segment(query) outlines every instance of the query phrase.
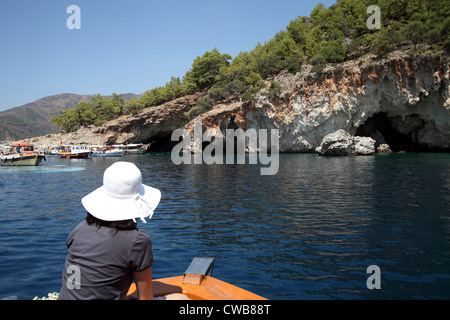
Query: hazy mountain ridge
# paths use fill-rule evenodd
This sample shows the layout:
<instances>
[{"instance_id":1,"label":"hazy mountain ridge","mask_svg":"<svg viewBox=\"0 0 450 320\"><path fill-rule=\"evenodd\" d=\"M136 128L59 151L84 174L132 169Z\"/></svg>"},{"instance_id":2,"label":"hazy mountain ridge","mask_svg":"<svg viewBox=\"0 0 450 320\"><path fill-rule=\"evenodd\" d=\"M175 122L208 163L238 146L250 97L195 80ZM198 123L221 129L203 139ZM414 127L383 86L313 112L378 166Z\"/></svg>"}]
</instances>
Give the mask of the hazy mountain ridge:
<instances>
[{"instance_id":1,"label":"hazy mountain ridge","mask_svg":"<svg viewBox=\"0 0 450 320\"><path fill-rule=\"evenodd\" d=\"M61 130L48 121L52 116L59 114L59 112L75 108L81 102L90 100L93 95L81 95L77 94L63 93L42 98L27 104L0 112L0 140L4 140L8 141L24 139L56 132ZM127 93L122 96L127 100L137 96L131 93Z\"/></svg>"}]
</instances>

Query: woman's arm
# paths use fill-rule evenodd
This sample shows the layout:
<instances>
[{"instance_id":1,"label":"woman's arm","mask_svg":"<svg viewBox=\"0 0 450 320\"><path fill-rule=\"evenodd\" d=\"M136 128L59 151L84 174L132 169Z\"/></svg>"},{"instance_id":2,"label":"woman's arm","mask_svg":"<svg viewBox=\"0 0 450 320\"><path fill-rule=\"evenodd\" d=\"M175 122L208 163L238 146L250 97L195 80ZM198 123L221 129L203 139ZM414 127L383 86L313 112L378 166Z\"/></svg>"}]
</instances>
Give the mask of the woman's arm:
<instances>
[{"instance_id":1,"label":"woman's arm","mask_svg":"<svg viewBox=\"0 0 450 320\"><path fill-rule=\"evenodd\" d=\"M134 281L136 285L137 290L137 299L140 300L153 300L154 296L153 295L152 280L152 276L151 267L139 272L133 272Z\"/></svg>"}]
</instances>

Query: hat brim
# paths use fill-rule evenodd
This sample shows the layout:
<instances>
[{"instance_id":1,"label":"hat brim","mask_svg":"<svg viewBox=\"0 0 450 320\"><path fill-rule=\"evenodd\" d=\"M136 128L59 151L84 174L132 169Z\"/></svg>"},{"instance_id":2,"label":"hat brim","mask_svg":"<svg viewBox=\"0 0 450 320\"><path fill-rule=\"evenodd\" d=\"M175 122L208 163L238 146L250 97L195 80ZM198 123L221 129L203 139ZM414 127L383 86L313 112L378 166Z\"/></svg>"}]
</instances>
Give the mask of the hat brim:
<instances>
[{"instance_id":1,"label":"hat brim","mask_svg":"<svg viewBox=\"0 0 450 320\"><path fill-rule=\"evenodd\" d=\"M126 199L113 197L107 193L103 186L99 188L82 198L81 202L86 210L92 215L97 218L104 221L120 221L141 218L146 218L153 215L153 212L159 204L161 197L161 193L158 189L142 184L141 188L139 193L140 197L125 198Z\"/></svg>"}]
</instances>

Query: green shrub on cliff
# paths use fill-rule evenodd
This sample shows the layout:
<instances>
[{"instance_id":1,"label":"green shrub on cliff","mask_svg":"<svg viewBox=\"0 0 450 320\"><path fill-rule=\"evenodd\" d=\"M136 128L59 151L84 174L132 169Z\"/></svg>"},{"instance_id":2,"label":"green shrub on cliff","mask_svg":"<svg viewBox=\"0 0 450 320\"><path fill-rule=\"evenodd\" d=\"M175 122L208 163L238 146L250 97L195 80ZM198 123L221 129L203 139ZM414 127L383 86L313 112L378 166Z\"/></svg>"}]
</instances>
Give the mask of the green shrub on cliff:
<instances>
[{"instance_id":1,"label":"green shrub on cliff","mask_svg":"<svg viewBox=\"0 0 450 320\"><path fill-rule=\"evenodd\" d=\"M195 86L196 89L201 90L210 86L214 84L219 73L221 68L229 65L229 61L233 58L227 54L221 54L216 48L211 51L206 53L201 57L197 57L194 61L191 69L186 74L184 80L185 82Z\"/></svg>"},{"instance_id":2,"label":"green shrub on cliff","mask_svg":"<svg viewBox=\"0 0 450 320\"><path fill-rule=\"evenodd\" d=\"M299 71L304 61L304 55L299 45L295 41L290 33L285 31L280 31L269 41L263 45L259 45L250 53L255 57L258 74L265 78L276 74L282 70L285 69L295 73Z\"/></svg>"},{"instance_id":3,"label":"green shrub on cliff","mask_svg":"<svg viewBox=\"0 0 450 320\"><path fill-rule=\"evenodd\" d=\"M269 98L276 98L280 94L282 87L274 80L273 80L270 85L268 89L268 94Z\"/></svg>"},{"instance_id":4,"label":"green shrub on cliff","mask_svg":"<svg viewBox=\"0 0 450 320\"><path fill-rule=\"evenodd\" d=\"M50 121L57 126L67 132L73 131L82 126L90 125L94 125L98 126L105 122L105 121L113 119L123 114L125 102L124 96L115 94L111 97L106 97L96 93L89 102L82 102L77 105L75 109L72 109L61 112L60 115L53 116Z\"/></svg>"}]
</instances>

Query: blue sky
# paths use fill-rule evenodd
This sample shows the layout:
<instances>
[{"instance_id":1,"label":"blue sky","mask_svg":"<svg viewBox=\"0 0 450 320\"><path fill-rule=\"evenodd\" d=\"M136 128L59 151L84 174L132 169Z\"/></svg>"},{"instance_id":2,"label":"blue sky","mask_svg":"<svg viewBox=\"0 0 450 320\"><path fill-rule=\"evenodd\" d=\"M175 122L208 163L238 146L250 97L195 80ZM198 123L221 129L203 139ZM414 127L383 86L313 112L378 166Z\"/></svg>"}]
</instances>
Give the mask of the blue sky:
<instances>
[{"instance_id":1,"label":"blue sky","mask_svg":"<svg viewBox=\"0 0 450 320\"><path fill-rule=\"evenodd\" d=\"M225 1L207 0L167 0L161 1L143 0L0 0L0 111L23 105L49 95L64 93L87 94L142 93L157 86L163 86L174 76L182 77L191 67L194 59L215 48L234 57L241 51L251 51L259 41L263 43L285 28L290 21L301 15L308 16L317 3L322 2L328 7L337 1L328 0L318 1L280 0L229 0ZM65 12L70 5L77 5L81 11L81 30L68 30L66 20L72 15Z\"/></svg>"}]
</instances>

